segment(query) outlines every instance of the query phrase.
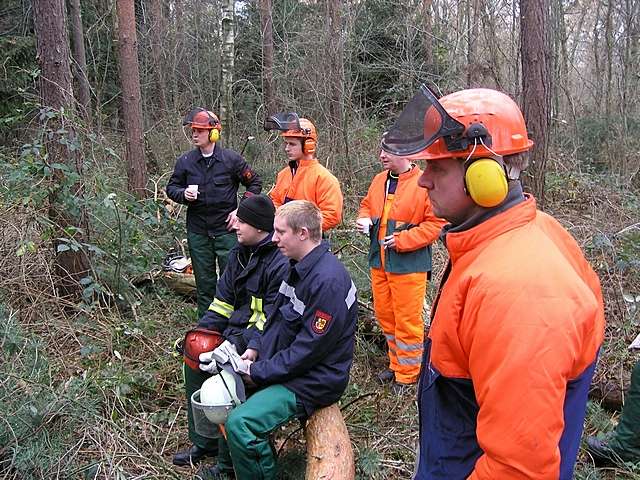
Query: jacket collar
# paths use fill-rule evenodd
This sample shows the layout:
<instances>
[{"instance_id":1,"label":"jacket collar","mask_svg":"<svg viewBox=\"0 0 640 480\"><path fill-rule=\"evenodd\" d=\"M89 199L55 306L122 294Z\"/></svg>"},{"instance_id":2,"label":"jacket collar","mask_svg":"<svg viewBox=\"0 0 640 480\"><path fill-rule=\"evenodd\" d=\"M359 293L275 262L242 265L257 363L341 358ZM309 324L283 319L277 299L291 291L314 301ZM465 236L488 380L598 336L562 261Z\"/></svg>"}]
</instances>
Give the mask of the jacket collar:
<instances>
[{"instance_id":1,"label":"jacket collar","mask_svg":"<svg viewBox=\"0 0 640 480\"><path fill-rule=\"evenodd\" d=\"M290 260L290 263L293 271L295 271L299 278L302 279L310 272L323 255L329 251L329 244L325 241L322 242L310 252L300 261Z\"/></svg>"},{"instance_id":2,"label":"jacket collar","mask_svg":"<svg viewBox=\"0 0 640 480\"><path fill-rule=\"evenodd\" d=\"M220 156L219 155L222 148L216 141L214 149L211 156L209 157L204 157L201 151L198 147L194 149L195 154L197 157L197 161L199 162L211 160L211 159L220 160Z\"/></svg>"},{"instance_id":3,"label":"jacket collar","mask_svg":"<svg viewBox=\"0 0 640 480\"><path fill-rule=\"evenodd\" d=\"M536 202L534 198L527 194L524 199L516 203L505 209L499 209L498 212L479 222L465 230L460 230L457 228L452 228L448 230L443 230L443 238L452 262L454 262L467 252L495 238L504 233L522 226L532 221L536 215Z\"/></svg>"},{"instance_id":4,"label":"jacket collar","mask_svg":"<svg viewBox=\"0 0 640 480\"><path fill-rule=\"evenodd\" d=\"M314 164L318 163L317 157L312 159L302 159L298 161L298 168L309 166Z\"/></svg>"},{"instance_id":5,"label":"jacket collar","mask_svg":"<svg viewBox=\"0 0 640 480\"><path fill-rule=\"evenodd\" d=\"M266 237L257 244L252 246L239 245L241 249L249 253L252 252L258 252L272 249L277 248L275 244L272 239L273 233L274 232L270 232Z\"/></svg>"}]
</instances>

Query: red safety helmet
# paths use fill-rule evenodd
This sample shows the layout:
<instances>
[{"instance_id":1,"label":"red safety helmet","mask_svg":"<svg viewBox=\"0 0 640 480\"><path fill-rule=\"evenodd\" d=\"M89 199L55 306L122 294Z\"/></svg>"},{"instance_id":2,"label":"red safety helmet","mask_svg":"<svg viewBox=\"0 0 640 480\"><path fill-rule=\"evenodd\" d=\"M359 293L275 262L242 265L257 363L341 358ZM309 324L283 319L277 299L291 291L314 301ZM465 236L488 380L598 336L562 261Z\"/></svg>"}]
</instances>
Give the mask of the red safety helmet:
<instances>
[{"instance_id":1,"label":"red safety helmet","mask_svg":"<svg viewBox=\"0 0 640 480\"><path fill-rule=\"evenodd\" d=\"M187 332L184 339L176 345L176 349L183 357L185 364L194 370L199 371L199 354L212 351L222 344L224 339L220 333L216 331L198 327Z\"/></svg>"},{"instance_id":2,"label":"red safety helmet","mask_svg":"<svg viewBox=\"0 0 640 480\"><path fill-rule=\"evenodd\" d=\"M459 91L445 96L439 99L423 84L420 89L403 110L394 125L383 139L382 147L385 151L412 159L434 160L447 158L488 157L510 155L530 150L534 144L528 137L523 116L517 104L506 94L490 89L471 89Z\"/></svg>"}]
</instances>

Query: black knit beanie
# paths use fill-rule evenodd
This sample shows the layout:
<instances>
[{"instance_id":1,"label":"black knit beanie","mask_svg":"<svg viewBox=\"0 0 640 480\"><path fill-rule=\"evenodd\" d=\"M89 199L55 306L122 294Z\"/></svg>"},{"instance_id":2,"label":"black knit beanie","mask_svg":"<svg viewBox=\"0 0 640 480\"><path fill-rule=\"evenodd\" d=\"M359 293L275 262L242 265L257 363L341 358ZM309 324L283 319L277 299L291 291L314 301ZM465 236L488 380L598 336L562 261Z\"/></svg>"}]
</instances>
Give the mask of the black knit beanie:
<instances>
[{"instance_id":1,"label":"black knit beanie","mask_svg":"<svg viewBox=\"0 0 640 480\"><path fill-rule=\"evenodd\" d=\"M259 195L254 195L244 198L240 203L236 215L244 222L260 230L269 232L273 231L273 226L275 210L274 204L268 196L261 194Z\"/></svg>"}]
</instances>

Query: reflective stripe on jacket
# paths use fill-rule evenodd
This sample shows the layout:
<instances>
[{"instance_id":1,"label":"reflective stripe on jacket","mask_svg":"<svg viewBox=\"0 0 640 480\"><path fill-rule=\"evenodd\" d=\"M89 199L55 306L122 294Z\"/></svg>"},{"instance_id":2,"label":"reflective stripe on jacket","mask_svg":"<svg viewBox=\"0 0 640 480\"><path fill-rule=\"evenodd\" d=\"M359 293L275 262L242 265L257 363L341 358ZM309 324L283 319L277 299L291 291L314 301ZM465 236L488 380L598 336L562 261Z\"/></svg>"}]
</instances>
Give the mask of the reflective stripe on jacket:
<instances>
[{"instance_id":1,"label":"reflective stripe on jacket","mask_svg":"<svg viewBox=\"0 0 640 480\"><path fill-rule=\"evenodd\" d=\"M247 348L255 348L255 338L264 328L265 320L273 311L279 288L288 271L289 265L288 259L283 255L272 241L271 234L255 247L248 247L238 244L230 252L227 266L217 285L215 297L208 310L199 322L199 326L221 332L225 338L235 344L240 354Z\"/></svg>"},{"instance_id":2,"label":"reflective stripe on jacket","mask_svg":"<svg viewBox=\"0 0 640 480\"><path fill-rule=\"evenodd\" d=\"M169 198L175 202L187 205L187 230L200 235L215 235L228 233L226 227L226 219L229 213L237 208L237 194L240 183L245 186L249 195L261 193L262 181L257 174L237 152L223 148L216 144L212 156L207 158L203 157L200 150L196 148L184 154L177 159L174 171L167 185L166 192ZM198 185L198 192L197 199L190 202L185 200L184 191L190 185Z\"/></svg>"},{"instance_id":3,"label":"reflective stripe on jacket","mask_svg":"<svg viewBox=\"0 0 640 480\"><path fill-rule=\"evenodd\" d=\"M324 232L338 225L342 220L343 196L337 178L316 159L310 160L300 160L294 176L289 165L278 173L276 182L269 194L276 208L291 200L306 200L312 202L322 211L322 231Z\"/></svg>"},{"instance_id":4,"label":"reflective stripe on jacket","mask_svg":"<svg viewBox=\"0 0 640 480\"><path fill-rule=\"evenodd\" d=\"M375 176L361 204L358 217L370 217L373 223L369 233L370 237L369 264L371 268L384 268L385 271L393 273L406 273L427 272L431 270L431 251L430 244L437 240L445 221L433 215L427 190L418 186L417 181L423 171L415 165L411 170L399 175L398 183L386 228L387 235L394 234L396 242L396 249L386 249L384 256L384 266L381 266L380 249L378 233L385 203L385 195L388 172L384 171Z\"/></svg>"},{"instance_id":5,"label":"reflective stripe on jacket","mask_svg":"<svg viewBox=\"0 0 640 480\"><path fill-rule=\"evenodd\" d=\"M303 405L307 416L319 408L336 402L342 395L348 383L353 356L357 311L356 288L343 264L329 251L328 244L323 242L300 261L292 264L287 279L281 284L276 311L268 320L264 333L259 337L258 360L251 365L251 378L260 386L281 384L294 392Z\"/></svg>"},{"instance_id":6,"label":"reflective stripe on jacket","mask_svg":"<svg viewBox=\"0 0 640 480\"><path fill-rule=\"evenodd\" d=\"M570 479L579 447L589 387L604 329L604 309L599 281L573 238L551 217L536 210L535 199L530 198L465 231L446 233L445 240L451 259L433 313L433 319L423 361L419 386L420 438L417 479L493 479L502 478Z\"/></svg>"}]
</instances>

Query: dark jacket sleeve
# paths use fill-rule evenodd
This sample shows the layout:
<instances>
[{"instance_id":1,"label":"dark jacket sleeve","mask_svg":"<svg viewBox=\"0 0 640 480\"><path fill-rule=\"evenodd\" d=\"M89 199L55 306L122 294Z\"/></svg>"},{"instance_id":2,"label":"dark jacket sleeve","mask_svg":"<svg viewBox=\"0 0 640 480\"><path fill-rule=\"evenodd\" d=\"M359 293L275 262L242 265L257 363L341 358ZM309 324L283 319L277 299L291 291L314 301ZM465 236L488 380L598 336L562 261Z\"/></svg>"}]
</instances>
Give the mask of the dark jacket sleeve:
<instances>
[{"instance_id":1,"label":"dark jacket sleeve","mask_svg":"<svg viewBox=\"0 0 640 480\"><path fill-rule=\"evenodd\" d=\"M187 173L185 167L186 163L184 154L177 159L172 176L170 178L166 188L166 192L168 197L175 202L183 204L188 204L184 197L184 192L187 186Z\"/></svg>"},{"instance_id":2,"label":"dark jacket sleeve","mask_svg":"<svg viewBox=\"0 0 640 480\"><path fill-rule=\"evenodd\" d=\"M306 305L303 315L299 320L302 324L300 329L290 346L278 352L271 359L257 361L250 366L250 377L259 385L282 383L302 375L319 363L336 347L347 328L350 317L345 299L346 291L334 282L327 281L316 286L317 292L310 304ZM293 313L292 304L288 303L280 307L280 314L286 317ZM319 314L327 321L325 325L319 328L317 321Z\"/></svg>"},{"instance_id":3,"label":"dark jacket sleeve","mask_svg":"<svg viewBox=\"0 0 640 480\"><path fill-rule=\"evenodd\" d=\"M229 262L222 275L219 279L217 283L215 296L210 306L198 323L199 326L222 333L227 328L231 314L230 312L228 317L219 312L227 309L216 308L216 304L225 303L233 307L236 300L233 285L233 279L237 270L235 263L237 262L237 253L235 249L229 253Z\"/></svg>"},{"instance_id":4,"label":"dark jacket sleeve","mask_svg":"<svg viewBox=\"0 0 640 480\"><path fill-rule=\"evenodd\" d=\"M282 255L276 255L274 259L267 268L268 275L267 280L267 285L263 300L263 311L268 322L272 316L276 307L279 289L282 282L287 277L289 266L289 262L287 258ZM248 336L247 348L250 348L259 351L260 343L260 339L262 332L256 328L252 328Z\"/></svg>"},{"instance_id":5,"label":"dark jacket sleeve","mask_svg":"<svg viewBox=\"0 0 640 480\"><path fill-rule=\"evenodd\" d=\"M244 197L260 193L262 189L262 179L240 155L234 152L234 160L235 168L234 174L236 177L237 181L246 187L246 191Z\"/></svg>"}]
</instances>

